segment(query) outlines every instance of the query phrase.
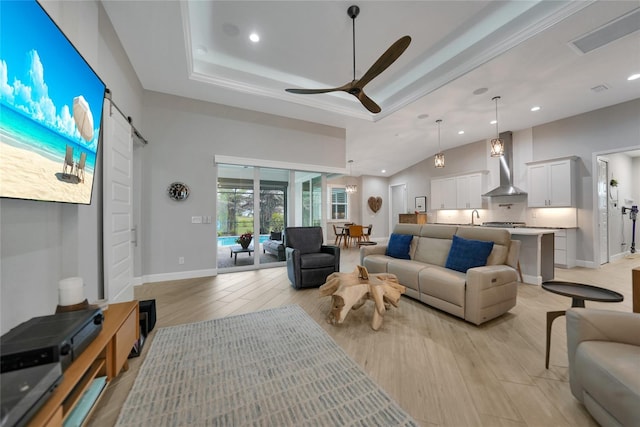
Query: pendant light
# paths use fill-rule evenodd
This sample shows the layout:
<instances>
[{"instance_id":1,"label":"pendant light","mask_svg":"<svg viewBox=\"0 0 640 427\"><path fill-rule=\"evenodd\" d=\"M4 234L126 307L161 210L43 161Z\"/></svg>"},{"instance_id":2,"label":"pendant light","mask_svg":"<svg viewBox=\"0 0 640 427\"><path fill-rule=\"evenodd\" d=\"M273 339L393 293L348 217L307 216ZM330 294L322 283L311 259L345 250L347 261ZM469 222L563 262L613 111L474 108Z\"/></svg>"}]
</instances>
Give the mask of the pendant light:
<instances>
[{"instance_id":1,"label":"pendant light","mask_svg":"<svg viewBox=\"0 0 640 427\"><path fill-rule=\"evenodd\" d=\"M444 168L445 166L445 159L444 154L441 150L440 128L440 125L442 121L443 120L439 119L435 121L438 125L438 137L439 151L434 157L434 164L436 168Z\"/></svg>"},{"instance_id":2,"label":"pendant light","mask_svg":"<svg viewBox=\"0 0 640 427\"><path fill-rule=\"evenodd\" d=\"M356 193L357 191L357 185L355 184L346 184L345 189L346 193L351 194ZM352 163L355 161L351 160L348 160L349 166L349 182L351 179L352 169Z\"/></svg>"},{"instance_id":3,"label":"pendant light","mask_svg":"<svg viewBox=\"0 0 640 427\"><path fill-rule=\"evenodd\" d=\"M490 143L491 149L491 157L499 157L503 156L504 152L504 141L499 137L498 122L498 100L502 97L497 96L492 98L495 102L495 107L496 115L495 113L496 127L496 138L491 139Z\"/></svg>"}]
</instances>

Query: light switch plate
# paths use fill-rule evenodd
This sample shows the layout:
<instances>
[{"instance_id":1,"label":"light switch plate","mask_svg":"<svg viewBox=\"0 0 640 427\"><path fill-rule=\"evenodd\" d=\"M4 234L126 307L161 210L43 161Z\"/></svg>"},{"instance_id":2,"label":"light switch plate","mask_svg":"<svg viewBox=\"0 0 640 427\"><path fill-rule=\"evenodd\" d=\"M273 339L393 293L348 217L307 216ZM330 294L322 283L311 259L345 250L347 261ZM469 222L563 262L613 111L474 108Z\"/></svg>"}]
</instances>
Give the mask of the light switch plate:
<instances>
[{"instance_id":1,"label":"light switch plate","mask_svg":"<svg viewBox=\"0 0 640 427\"><path fill-rule=\"evenodd\" d=\"M194 224L201 224L202 222L202 216L192 216L191 221Z\"/></svg>"}]
</instances>

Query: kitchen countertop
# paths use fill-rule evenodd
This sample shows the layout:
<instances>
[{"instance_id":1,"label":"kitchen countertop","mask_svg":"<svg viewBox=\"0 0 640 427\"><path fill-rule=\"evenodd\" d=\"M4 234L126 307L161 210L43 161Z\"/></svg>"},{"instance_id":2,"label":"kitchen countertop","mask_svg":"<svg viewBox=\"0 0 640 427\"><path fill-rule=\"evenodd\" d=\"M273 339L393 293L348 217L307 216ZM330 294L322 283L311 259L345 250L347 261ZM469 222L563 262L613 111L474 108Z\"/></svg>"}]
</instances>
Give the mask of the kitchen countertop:
<instances>
[{"instance_id":1,"label":"kitchen countertop","mask_svg":"<svg viewBox=\"0 0 640 427\"><path fill-rule=\"evenodd\" d=\"M553 232L556 230L573 229L577 229L577 227L557 227L535 226L500 227L489 226L478 224L473 225L469 224L441 223L432 223L430 224L443 225L451 225L467 227L472 227L494 228L505 229L511 232L511 234L530 235L544 234Z\"/></svg>"},{"instance_id":2,"label":"kitchen countertop","mask_svg":"<svg viewBox=\"0 0 640 427\"><path fill-rule=\"evenodd\" d=\"M553 234L556 229L542 228L503 228L509 231L513 235L534 235L549 234Z\"/></svg>"}]
</instances>

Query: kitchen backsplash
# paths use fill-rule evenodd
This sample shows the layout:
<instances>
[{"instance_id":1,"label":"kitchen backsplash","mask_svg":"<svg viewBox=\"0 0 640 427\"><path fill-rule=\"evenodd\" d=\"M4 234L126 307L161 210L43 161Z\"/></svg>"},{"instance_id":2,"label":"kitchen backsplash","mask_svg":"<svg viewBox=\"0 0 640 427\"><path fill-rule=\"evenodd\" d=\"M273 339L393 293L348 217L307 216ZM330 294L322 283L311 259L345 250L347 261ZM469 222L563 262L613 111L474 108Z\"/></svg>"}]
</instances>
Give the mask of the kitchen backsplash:
<instances>
[{"instance_id":1,"label":"kitchen backsplash","mask_svg":"<svg viewBox=\"0 0 640 427\"><path fill-rule=\"evenodd\" d=\"M532 227L548 227L571 228L577 227L577 212L575 208L527 208L526 198L509 197L491 198L487 205L487 209L478 209L479 219L474 216L474 224L481 224L485 222L523 222ZM429 211L428 216L428 222L435 223L468 224L472 222L472 209L462 209L460 210L445 210Z\"/></svg>"}]
</instances>

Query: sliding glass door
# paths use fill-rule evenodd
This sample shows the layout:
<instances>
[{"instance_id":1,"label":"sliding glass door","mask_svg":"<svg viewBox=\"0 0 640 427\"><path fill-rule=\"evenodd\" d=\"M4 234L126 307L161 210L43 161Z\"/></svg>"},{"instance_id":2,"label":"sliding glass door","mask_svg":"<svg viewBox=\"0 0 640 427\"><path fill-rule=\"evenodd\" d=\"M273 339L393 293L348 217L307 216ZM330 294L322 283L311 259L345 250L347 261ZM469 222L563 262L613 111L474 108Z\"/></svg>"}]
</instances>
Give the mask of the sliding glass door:
<instances>
[{"instance_id":1,"label":"sliding glass door","mask_svg":"<svg viewBox=\"0 0 640 427\"><path fill-rule=\"evenodd\" d=\"M281 169L259 168L259 224L261 239L262 250L258 257L259 264L270 264L285 261L284 250L283 232L287 222L288 209L287 208L289 180L289 171Z\"/></svg>"},{"instance_id":2,"label":"sliding glass door","mask_svg":"<svg viewBox=\"0 0 640 427\"><path fill-rule=\"evenodd\" d=\"M256 249L254 227L254 168L234 165L220 165L218 169L217 200L217 238L218 242L217 265L218 269L232 268L254 264L254 255ZM244 248L241 236L248 237L249 243Z\"/></svg>"}]
</instances>

